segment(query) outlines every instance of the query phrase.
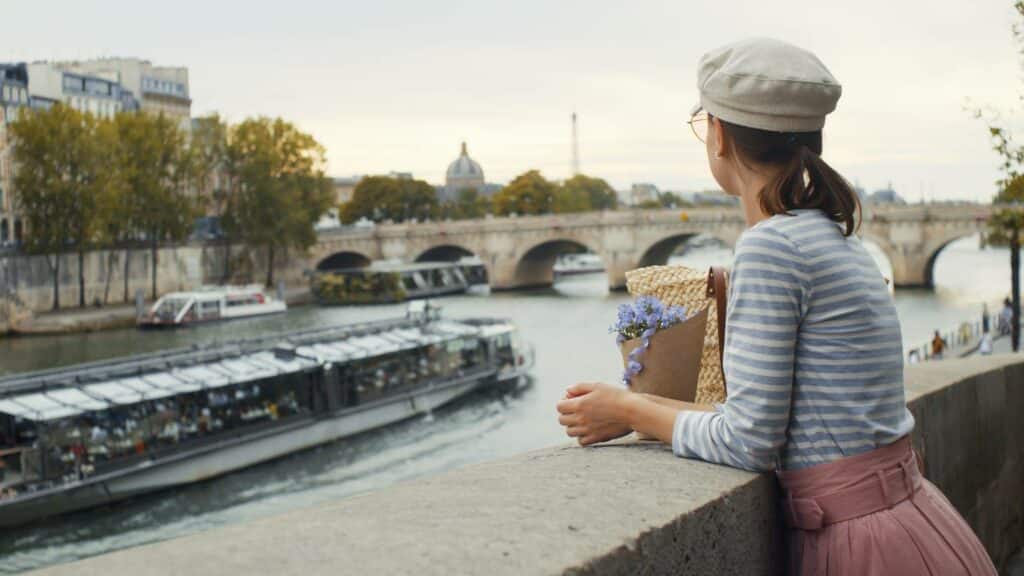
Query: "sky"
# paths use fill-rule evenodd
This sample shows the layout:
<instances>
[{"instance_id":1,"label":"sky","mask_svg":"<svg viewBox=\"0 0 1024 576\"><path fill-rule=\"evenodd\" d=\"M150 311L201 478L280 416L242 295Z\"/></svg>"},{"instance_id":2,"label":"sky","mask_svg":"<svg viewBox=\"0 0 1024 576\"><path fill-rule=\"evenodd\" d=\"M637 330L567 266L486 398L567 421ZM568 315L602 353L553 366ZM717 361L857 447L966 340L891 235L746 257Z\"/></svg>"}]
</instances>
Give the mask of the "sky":
<instances>
[{"instance_id":1,"label":"sky","mask_svg":"<svg viewBox=\"0 0 1024 576\"><path fill-rule=\"evenodd\" d=\"M984 123L972 117L968 109L979 106L996 113L1004 124L1024 130L1018 95L1024 94L1021 63L1010 29L1015 20L1011 0L707 1L505 0L420 0L241 2L178 0L171 2L63 0L36 2L0 0L0 13L7 22L0 33L0 62L132 56L189 68L193 116L216 111L234 122L255 115L282 116L315 136L326 148L331 176L406 171L434 183L443 183L445 167L456 158L463 140L491 182L502 183L527 170L538 169L551 180L567 178L571 169L571 113L578 113L581 171L623 189L635 182L651 182L666 190L714 189L704 149L684 124L697 97L695 73L700 56L713 48L748 36L772 36L815 51L843 86L842 99L826 123L824 158L846 177L870 191L890 184L908 200L990 199L999 171Z\"/></svg>"}]
</instances>

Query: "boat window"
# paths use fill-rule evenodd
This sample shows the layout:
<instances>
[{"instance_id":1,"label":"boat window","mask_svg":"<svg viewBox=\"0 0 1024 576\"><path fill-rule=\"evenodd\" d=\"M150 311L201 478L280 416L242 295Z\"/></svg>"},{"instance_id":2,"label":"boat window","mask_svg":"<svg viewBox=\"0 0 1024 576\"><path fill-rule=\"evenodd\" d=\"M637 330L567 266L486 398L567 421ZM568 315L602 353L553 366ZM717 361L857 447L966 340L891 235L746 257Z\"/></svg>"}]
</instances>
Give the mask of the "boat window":
<instances>
[{"instance_id":1,"label":"boat window","mask_svg":"<svg viewBox=\"0 0 1024 576\"><path fill-rule=\"evenodd\" d=\"M256 294L238 295L232 295L227 297L226 302L226 306L230 308L233 307L264 304L265 300L263 294L255 293Z\"/></svg>"},{"instance_id":2,"label":"boat window","mask_svg":"<svg viewBox=\"0 0 1024 576\"><path fill-rule=\"evenodd\" d=\"M157 305L153 312L155 316L164 321L174 321L185 307L193 301L189 298L164 297Z\"/></svg>"},{"instance_id":3,"label":"boat window","mask_svg":"<svg viewBox=\"0 0 1024 576\"><path fill-rule=\"evenodd\" d=\"M199 310L200 317L205 318L215 318L220 316L220 302L217 300L200 301Z\"/></svg>"}]
</instances>

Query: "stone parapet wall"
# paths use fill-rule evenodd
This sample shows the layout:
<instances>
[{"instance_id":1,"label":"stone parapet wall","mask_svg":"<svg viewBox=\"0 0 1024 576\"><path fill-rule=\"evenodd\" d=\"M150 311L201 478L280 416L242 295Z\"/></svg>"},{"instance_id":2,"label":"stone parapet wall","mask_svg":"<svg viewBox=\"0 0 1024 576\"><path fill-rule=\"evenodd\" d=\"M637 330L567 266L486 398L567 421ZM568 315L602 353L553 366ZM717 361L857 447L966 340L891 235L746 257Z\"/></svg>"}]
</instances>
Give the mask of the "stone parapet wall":
<instances>
[{"instance_id":1,"label":"stone parapet wall","mask_svg":"<svg viewBox=\"0 0 1024 576\"><path fill-rule=\"evenodd\" d=\"M783 529L776 508L775 478L674 457L666 446L625 442L585 449L567 445L465 468L340 501L43 570L42 574L92 575L131 574L439 574L779 574L784 566ZM1024 359L1007 356L949 360L907 368L908 400L918 422L915 441L926 457L926 474L942 488L975 529L1000 567L1024 539Z\"/></svg>"}]
</instances>

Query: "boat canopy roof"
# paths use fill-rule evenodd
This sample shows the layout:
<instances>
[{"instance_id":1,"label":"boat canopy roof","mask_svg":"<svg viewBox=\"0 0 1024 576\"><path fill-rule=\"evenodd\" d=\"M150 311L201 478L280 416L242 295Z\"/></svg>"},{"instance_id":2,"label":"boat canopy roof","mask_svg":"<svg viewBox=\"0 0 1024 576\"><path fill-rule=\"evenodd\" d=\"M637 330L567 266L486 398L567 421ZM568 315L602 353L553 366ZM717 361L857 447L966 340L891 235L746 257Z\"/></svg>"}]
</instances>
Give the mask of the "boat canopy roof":
<instances>
[{"instance_id":1,"label":"boat canopy roof","mask_svg":"<svg viewBox=\"0 0 1024 576\"><path fill-rule=\"evenodd\" d=\"M420 262L408 263L386 262L375 262L368 266L360 268L338 268L323 270L319 271L322 273L350 273L355 274L378 273L408 273L437 270L449 270L460 269L473 263L449 262Z\"/></svg>"},{"instance_id":2,"label":"boat canopy roof","mask_svg":"<svg viewBox=\"0 0 1024 576\"><path fill-rule=\"evenodd\" d=\"M78 415L87 412L106 410L121 405L127 405L257 380L282 374L298 372L317 363L314 359L298 357L286 360L277 359L270 350L203 364L128 377L114 378L74 387L58 388L16 395L0 399L0 413L34 421L44 422Z\"/></svg>"},{"instance_id":3,"label":"boat canopy roof","mask_svg":"<svg viewBox=\"0 0 1024 576\"><path fill-rule=\"evenodd\" d=\"M0 413L32 421L45 422L111 408L255 381L284 374L297 373L330 362L344 362L417 348L470 336L482 335L485 326L446 320L425 323L407 320L313 330L253 341L242 341L204 349L196 348L85 365L77 368L60 369L0 379ZM277 354L274 349L282 344L293 345L294 354Z\"/></svg>"},{"instance_id":4,"label":"boat canopy roof","mask_svg":"<svg viewBox=\"0 0 1024 576\"><path fill-rule=\"evenodd\" d=\"M204 300L214 300L222 298L245 297L257 294L261 294L269 298L270 296L264 290L262 286L257 285L233 286L204 286L192 291L171 292L162 296L159 300L189 299Z\"/></svg>"}]
</instances>

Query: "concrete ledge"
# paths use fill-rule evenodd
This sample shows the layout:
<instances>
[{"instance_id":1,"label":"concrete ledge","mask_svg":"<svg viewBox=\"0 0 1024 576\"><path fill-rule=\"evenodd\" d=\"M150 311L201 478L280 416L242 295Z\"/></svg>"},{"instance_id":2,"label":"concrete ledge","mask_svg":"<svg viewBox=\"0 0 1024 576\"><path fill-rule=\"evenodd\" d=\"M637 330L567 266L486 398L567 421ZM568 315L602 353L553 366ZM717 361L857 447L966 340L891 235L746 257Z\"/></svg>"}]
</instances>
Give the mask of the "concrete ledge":
<instances>
[{"instance_id":1,"label":"concrete ledge","mask_svg":"<svg viewBox=\"0 0 1024 576\"><path fill-rule=\"evenodd\" d=\"M103 575L130 574L454 574L778 574L783 569L783 531L776 511L774 478L674 457L665 445L620 443L588 449L564 446L474 466L339 502L41 570L41 574ZM971 522L999 566L1024 542L1024 383L1024 360L1011 357L987 357L917 365L908 369L907 382L910 405L918 420L917 441L925 455L927 472Z\"/></svg>"}]
</instances>

